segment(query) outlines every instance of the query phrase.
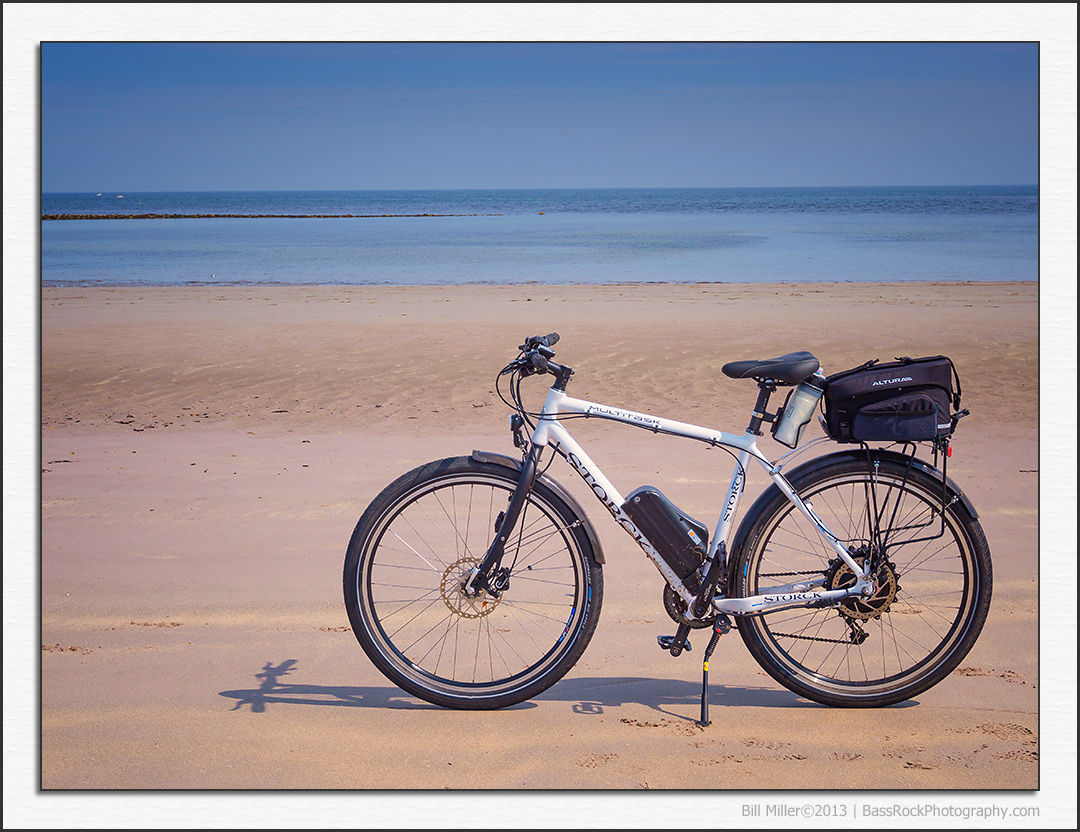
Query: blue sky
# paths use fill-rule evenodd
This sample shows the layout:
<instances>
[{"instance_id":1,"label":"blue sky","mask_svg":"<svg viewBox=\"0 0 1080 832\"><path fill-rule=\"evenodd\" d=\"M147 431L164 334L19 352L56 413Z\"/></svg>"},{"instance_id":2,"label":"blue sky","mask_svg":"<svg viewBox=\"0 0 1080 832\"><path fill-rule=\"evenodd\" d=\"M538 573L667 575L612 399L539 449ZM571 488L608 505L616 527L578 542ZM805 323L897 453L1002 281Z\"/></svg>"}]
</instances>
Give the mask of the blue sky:
<instances>
[{"instance_id":1,"label":"blue sky","mask_svg":"<svg viewBox=\"0 0 1080 832\"><path fill-rule=\"evenodd\" d=\"M42 187L43 191L156 190L624 187L978 184L1030 184L1038 181L1038 45L1031 43L489 43L45 43L41 47Z\"/></svg>"}]
</instances>

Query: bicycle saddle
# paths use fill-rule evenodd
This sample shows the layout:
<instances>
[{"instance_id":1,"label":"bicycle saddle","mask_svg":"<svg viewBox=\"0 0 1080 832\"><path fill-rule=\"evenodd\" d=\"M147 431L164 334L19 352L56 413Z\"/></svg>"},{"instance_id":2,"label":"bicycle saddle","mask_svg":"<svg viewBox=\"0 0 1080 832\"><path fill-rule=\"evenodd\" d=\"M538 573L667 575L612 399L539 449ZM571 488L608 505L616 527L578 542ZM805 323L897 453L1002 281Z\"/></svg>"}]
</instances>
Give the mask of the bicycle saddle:
<instances>
[{"instance_id":1,"label":"bicycle saddle","mask_svg":"<svg viewBox=\"0 0 1080 832\"><path fill-rule=\"evenodd\" d=\"M787 384L798 384L812 375L820 366L817 358L809 352L800 351L791 353L775 358L760 360L747 360L731 362L723 365L722 372L730 378L764 378Z\"/></svg>"}]
</instances>

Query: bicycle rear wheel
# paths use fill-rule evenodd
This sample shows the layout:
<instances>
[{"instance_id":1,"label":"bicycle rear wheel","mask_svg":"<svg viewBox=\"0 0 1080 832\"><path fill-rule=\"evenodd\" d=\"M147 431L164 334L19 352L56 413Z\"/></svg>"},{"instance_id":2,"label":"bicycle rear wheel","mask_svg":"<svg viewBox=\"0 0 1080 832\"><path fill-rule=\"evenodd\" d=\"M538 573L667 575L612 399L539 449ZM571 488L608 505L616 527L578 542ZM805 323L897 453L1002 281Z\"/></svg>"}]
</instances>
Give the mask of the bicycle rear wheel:
<instances>
[{"instance_id":1,"label":"bicycle rear wheel","mask_svg":"<svg viewBox=\"0 0 1080 832\"><path fill-rule=\"evenodd\" d=\"M989 550L981 525L956 492L948 490L942 518L942 480L917 465L909 467L897 454L881 453L871 463L864 454L837 454L831 464L812 460L789 477L794 488L862 565L867 557L876 563L874 595L820 609L796 608L738 620L740 634L754 658L780 684L809 699L832 706L875 707L901 702L930 688L954 670L975 643L985 621L991 599L992 573ZM854 575L804 516L774 486L763 495L752 526L734 557L734 595L741 597L768 593L770 588L807 580L829 590L855 583Z\"/></svg>"},{"instance_id":2,"label":"bicycle rear wheel","mask_svg":"<svg viewBox=\"0 0 1080 832\"><path fill-rule=\"evenodd\" d=\"M509 568L509 587L497 596L484 592L469 598L462 588L472 569L482 561L517 483L516 471L462 456L430 463L401 476L378 496L359 521L348 547L343 578L345 602L355 636L374 664L401 689L441 706L465 709L495 709L527 700L552 685L572 667L590 641L598 620L603 592L602 572L580 518L564 500L538 480L506 545L502 564Z\"/></svg>"}]
</instances>

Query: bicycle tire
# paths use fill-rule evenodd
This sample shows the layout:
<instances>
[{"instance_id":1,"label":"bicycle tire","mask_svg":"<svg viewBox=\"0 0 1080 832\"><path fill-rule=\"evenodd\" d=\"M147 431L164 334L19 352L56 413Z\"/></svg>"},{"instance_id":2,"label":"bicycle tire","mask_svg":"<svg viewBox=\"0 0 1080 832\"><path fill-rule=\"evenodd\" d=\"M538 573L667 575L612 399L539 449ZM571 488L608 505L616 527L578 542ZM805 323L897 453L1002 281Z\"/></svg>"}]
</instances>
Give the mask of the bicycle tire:
<instances>
[{"instance_id":1,"label":"bicycle tire","mask_svg":"<svg viewBox=\"0 0 1080 832\"><path fill-rule=\"evenodd\" d=\"M977 517L957 488L924 463L908 466L904 456L878 451L871 461L864 452L836 454L802 465L789 476L789 482L832 531L863 558L870 552L871 518L875 515L893 524L885 560L876 573L878 588L872 597L820 609L796 608L738 620L739 633L756 661L776 682L813 701L837 707L880 707L906 700L931 688L953 671L972 648L986 620L992 593L992 569L989 547ZM850 570L774 484L751 509L751 525L733 557L732 583L735 597L747 597L767 591L768 586L824 576L826 588L835 588L855 579ZM944 524L941 520L943 484L946 489ZM943 529L942 537L931 538L937 529Z\"/></svg>"},{"instance_id":2,"label":"bicycle tire","mask_svg":"<svg viewBox=\"0 0 1080 832\"><path fill-rule=\"evenodd\" d=\"M517 485L517 471L467 456L433 461L404 474L380 493L360 518L348 545L343 576L345 603L354 634L373 664L398 687L428 702L453 709L499 709L530 699L557 682L578 660L596 629L603 597L603 574L582 519L561 496L538 479L507 544L502 564L510 567L509 587L497 597L485 593L470 599L460 590L469 570L483 559L502 511Z\"/></svg>"}]
</instances>

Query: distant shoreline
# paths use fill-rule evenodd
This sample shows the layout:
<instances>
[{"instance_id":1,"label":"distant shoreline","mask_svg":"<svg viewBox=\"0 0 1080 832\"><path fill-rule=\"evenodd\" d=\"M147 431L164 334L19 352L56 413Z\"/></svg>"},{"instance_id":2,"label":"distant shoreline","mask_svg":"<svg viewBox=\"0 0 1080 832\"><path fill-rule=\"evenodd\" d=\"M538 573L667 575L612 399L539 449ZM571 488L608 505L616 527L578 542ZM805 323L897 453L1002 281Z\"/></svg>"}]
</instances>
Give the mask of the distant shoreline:
<instances>
[{"instance_id":1,"label":"distant shoreline","mask_svg":"<svg viewBox=\"0 0 1080 832\"><path fill-rule=\"evenodd\" d=\"M199 218L403 218L426 217L456 217L501 216L501 214L466 213L458 214L419 213L411 214L253 214L231 213L149 213L133 214L110 213L106 214L43 214L41 220L102 220L125 219L176 219Z\"/></svg>"},{"instance_id":2,"label":"distant shoreline","mask_svg":"<svg viewBox=\"0 0 1080 832\"><path fill-rule=\"evenodd\" d=\"M963 280L952 281L931 278L904 280L774 280L764 281L736 280L730 281L670 280L602 281L598 282L570 281L563 282L534 280L518 281L466 281L451 283L415 282L335 282L234 281L212 280L162 283L140 282L103 282L42 280L41 288L44 292L55 293L70 290L97 292L168 292L198 290L217 291L236 290L282 291L286 292L324 290L336 292L361 290L394 291L427 291L516 290L529 289L559 291L583 291L595 289L622 290L646 289L650 287L713 289L740 289L755 290L772 288L820 293L828 289L834 290L864 288L956 287L961 286L978 287L1038 284L1038 280L1009 279Z\"/></svg>"}]
</instances>

